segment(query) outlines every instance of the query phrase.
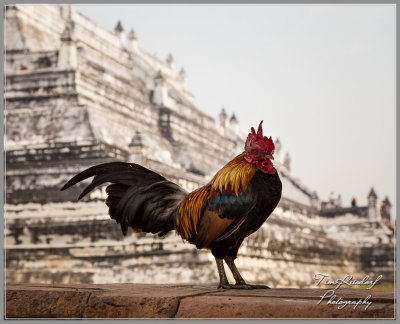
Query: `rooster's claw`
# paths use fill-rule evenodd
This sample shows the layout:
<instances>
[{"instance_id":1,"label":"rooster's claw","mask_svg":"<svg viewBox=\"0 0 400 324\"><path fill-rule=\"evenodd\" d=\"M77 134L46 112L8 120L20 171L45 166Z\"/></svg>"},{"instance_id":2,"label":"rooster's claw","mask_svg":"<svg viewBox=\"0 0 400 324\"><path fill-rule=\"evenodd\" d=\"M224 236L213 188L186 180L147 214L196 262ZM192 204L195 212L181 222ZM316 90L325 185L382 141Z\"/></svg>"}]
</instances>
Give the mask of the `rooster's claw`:
<instances>
[{"instance_id":1,"label":"rooster's claw","mask_svg":"<svg viewBox=\"0 0 400 324\"><path fill-rule=\"evenodd\" d=\"M265 285L260 285L242 284L223 284L219 284L217 288L220 289L249 289L247 290L254 289L269 289L271 288Z\"/></svg>"}]
</instances>

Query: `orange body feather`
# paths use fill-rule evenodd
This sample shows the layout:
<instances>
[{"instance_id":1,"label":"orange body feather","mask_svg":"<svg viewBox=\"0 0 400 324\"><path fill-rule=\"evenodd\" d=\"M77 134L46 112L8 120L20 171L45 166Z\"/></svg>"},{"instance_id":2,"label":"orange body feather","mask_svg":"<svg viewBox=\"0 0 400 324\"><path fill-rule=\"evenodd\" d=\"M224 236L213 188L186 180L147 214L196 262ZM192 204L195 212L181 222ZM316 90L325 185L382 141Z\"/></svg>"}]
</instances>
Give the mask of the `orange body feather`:
<instances>
[{"instance_id":1,"label":"orange body feather","mask_svg":"<svg viewBox=\"0 0 400 324\"><path fill-rule=\"evenodd\" d=\"M197 223L200 217L202 207L204 203L208 197L211 190L211 186L212 185L208 184L188 194L182 202L179 208L176 223L175 229L178 234L183 238L188 240L196 230Z\"/></svg>"},{"instance_id":2,"label":"orange body feather","mask_svg":"<svg viewBox=\"0 0 400 324\"><path fill-rule=\"evenodd\" d=\"M197 233L197 225L201 215L202 208L207 199L211 200L217 195L229 192L237 195L241 192L246 191L250 182L257 170L255 166L245 161L244 157L244 153L242 153L226 164L223 168L219 170L208 184L188 194L182 202L179 208L176 223L175 230L183 239L190 240L193 234Z\"/></svg>"}]
</instances>

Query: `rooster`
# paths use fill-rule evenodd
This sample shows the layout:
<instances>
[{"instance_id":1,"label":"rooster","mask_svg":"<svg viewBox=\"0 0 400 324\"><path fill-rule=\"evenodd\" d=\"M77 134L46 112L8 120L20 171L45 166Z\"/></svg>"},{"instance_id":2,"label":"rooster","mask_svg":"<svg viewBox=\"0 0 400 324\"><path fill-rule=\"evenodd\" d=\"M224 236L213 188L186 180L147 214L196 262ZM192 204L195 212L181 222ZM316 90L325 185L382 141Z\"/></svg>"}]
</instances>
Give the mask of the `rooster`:
<instances>
[{"instance_id":1,"label":"rooster","mask_svg":"<svg viewBox=\"0 0 400 324\"><path fill-rule=\"evenodd\" d=\"M112 183L106 187L107 198L105 202L109 209L109 214L121 227L124 236L130 227L135 231L157 234L163 236L173 230L185 240L193 244L199 249L208 248L215 257L219 276L219 288L228 289L235 288L239 289L268 288L268 286L247 284L234 264L240 246L245 238L259 229L276 207L281 197L282 185L278 174L272 163L274 150L272 138L263 136L262 120L256 132L252 127L245 143L245 150L217 172L210 182L198 189L188 193L184 189L155 172L133 163L114 162L102 164L89 168L70 179L60 190L64 190L81 181L94 176L92 181L79 196L78 201L96 187L105 183ZM226 275L223 261L225 261L232 273L236 283L230 285Z\"/></svg>"}]
</instances>

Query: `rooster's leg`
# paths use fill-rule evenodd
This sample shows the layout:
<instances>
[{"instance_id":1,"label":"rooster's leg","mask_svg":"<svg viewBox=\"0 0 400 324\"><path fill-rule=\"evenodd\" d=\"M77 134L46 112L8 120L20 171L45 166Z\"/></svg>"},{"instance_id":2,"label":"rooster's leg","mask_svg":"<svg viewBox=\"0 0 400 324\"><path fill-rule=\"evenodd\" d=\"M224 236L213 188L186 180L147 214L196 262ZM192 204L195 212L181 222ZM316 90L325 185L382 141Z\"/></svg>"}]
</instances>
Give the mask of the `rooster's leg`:
<instances>
[{"instance_id":1,"label":"rooster's leg","mask_svg":"<svg viewBox=\"0 0 400 324\"><path fill-rule=\"evenodd\" d=\"M232 273L237 285L246 285L246 283L245 281L240 274L234 263L234 262L233 258L229 257L225 258L225 260Z\"/></svg>"},{"instance_id":2,"label":"rooster's leg","mask_svg":"<svg viewBox=\"0 0 400 324\"><path fill-rule=\"evenodd\" d=\"M215 257L216 262L219 276L220 280L218 287L219 288L221 288L226 289L231 288L232 285L230 285L227 279L223 263L223 259L217 258Z\"/></svg>"},{"instance_id":3,"label":"rooster's leg","mask_svg":"<svg viewBox=\"0 0 400 324\"><path fill-rule=\"evenodd\" d=\"M267 289L270 287L263 285L255 285L247 284L240 274L234 262L234 258L228 257L224 259L231 271L236 282L235 286L229 288L249 289Z\"/></svg>"}]
</instances>

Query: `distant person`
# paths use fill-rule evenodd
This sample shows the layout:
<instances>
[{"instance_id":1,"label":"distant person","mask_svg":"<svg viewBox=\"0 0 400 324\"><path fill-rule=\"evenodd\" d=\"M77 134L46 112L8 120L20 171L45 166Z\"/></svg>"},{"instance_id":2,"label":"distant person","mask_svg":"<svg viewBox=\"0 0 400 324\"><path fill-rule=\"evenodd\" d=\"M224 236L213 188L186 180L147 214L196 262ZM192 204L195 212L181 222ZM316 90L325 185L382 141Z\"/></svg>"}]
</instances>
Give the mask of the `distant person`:
<instances>
[{"instance_id":1,"label":"distant person","mask_svg":"<svg viewBox=\"0 0 400 324\"><path fill-rule=\"evenodd\" d=\"M341 208L342 206L342 199L340 194L338 194L338 196L336 200L336 206L337 208Z\"/></svg>"},{"instance_id":2,"label":"distant person","mask_svg":"<svg viewBox=\"0 0 400 324\"><path fill-rule=\"evenodd\" d=\"M353 207L357 207L357 202L355 197L353 197L351 201L351 206Z\"/></svg>"}]
</instances>

